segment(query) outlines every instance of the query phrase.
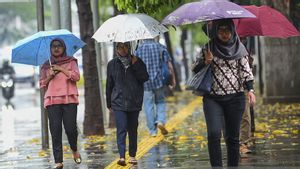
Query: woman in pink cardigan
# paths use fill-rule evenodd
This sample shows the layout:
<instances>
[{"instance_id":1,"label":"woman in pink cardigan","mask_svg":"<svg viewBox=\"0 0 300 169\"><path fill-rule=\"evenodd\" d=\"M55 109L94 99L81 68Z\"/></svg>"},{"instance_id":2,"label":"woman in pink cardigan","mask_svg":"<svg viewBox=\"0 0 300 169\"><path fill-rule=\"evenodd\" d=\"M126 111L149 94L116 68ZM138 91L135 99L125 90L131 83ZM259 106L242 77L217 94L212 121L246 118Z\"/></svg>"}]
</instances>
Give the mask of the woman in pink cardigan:
<instances>
[{"instance_id":1,"label":"woman in pink cardigan","mask_svg":"<svg viewBox=\"0 0 300 169\"><path fill-rule=\"evenodd\" d=\"M47 60L43 65L41 69L40 87L45 89L44 104L45 109L47 109L48 113L49 123L52 140L53 153L56 165L56 169L63 169L63 160L62 137L62 122L63 122L66 134L71 148L73 152L73 156L74 160L77 164L81 164L81 157L77 149L77 139L78 135L77 126L77 105L79 104L78 97L78 91L76 83L80 79L80 75L77 63L77 61L74 57L70 57L66 56L66 47L64 41L60 39L55 39L50 43L51 57L51 65Z\"/></svg>"}]
</instances>

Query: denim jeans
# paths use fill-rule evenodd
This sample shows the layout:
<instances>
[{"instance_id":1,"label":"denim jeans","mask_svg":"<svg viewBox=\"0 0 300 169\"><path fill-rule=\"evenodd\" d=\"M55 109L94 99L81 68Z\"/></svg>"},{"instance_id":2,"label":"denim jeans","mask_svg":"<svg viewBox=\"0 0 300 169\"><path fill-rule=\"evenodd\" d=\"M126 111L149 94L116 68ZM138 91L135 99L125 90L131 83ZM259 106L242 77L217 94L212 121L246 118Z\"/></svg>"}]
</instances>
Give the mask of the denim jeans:
<instances>
[{"instance_id":1,"label":"denim jeans","mask_svg":"<svg viewBox=\"0 0 300 169\"><path fill-rule=\"evenodd\" d=\"M165 96L164 91L162 86L161 88L148 91L144 91L144 110L146 114L147 124L150 134L156 134L157 132L156 124L159 123L165 124L166 122L166 107Z\"/></svg>"},{"instance_id":2,"label":"denim jeans","mask_svg":"<svg viewBox=\"0 0 300 169\"><path fill-rule=\"evenodd\" d=\"M116 122L117 132L117 144L120 157L121 158L125 158L126 146L126 137L128 131L129 143L129 154L131 157L135 157L136 156L137 146L137 136L138 122L139 112L127 112L114 110Z\"/></svg>"},{"instance_id":3,"label":"denim jeans","mask_svg":"<svg viewBox=\"0 0 300 169\"><path fill-rule=\"evenodd\" d=\"M213 167L222 167L222 159L221 144L220 144L222 125L224 121L224 129L226 134L225 139L227 150L227 166L238 166L239 158L239 137L240 125L243 112L245 108L245 98L244 93L235 94L223 96L204 96L203 101L203 105L207 128L208 136L208 148L209 152L210 162Z\"/></svg>"}]
</instances>

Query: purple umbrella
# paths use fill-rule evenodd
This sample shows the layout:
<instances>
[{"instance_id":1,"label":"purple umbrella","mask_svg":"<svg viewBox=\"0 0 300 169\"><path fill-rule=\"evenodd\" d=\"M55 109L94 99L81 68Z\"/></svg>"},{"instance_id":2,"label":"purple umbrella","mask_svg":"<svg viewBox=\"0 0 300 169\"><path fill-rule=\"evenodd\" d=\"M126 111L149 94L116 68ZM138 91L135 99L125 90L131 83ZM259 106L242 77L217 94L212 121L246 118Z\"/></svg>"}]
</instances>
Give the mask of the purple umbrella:
<instances>
[{"instance_id":1,"label":"purple umbrella","mask_svg":"<svg viewBox=\"0 0 300 169\"><path fill-rule=\"evenodd\" d=\"M221 19L228 18L253 18L257 17L242 7L234 3L230 2L226 0L201 0L203 1L187 3L181 6L166 17L165 16L164 20L161 22L166 25L175 25L175 26L201 22L206 21Z\"/></svg>"}]
</instances>

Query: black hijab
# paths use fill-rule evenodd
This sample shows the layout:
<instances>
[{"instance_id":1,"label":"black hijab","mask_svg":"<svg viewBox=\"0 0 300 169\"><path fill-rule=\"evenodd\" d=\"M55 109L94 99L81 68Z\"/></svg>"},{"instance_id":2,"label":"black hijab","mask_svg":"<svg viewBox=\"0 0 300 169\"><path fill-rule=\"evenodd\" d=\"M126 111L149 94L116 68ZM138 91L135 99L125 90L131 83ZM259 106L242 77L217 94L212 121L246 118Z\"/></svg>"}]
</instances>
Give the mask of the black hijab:
<instances>
[{"instance_id":1,"label":"black hijab","mask_svg":"<svg viewBox=\"0 0 300 169\"><path fill-rule=\"evenodd\" d=\"M245 47L241 42L236 32L236 30L233 22L232 19L220 19L222 20L217 20L213 21L212 29L211 34L212 32L211 38L212 36L211 45L211 50L214 56L218 57L222 59L229 60L238 59L248 55L248 53ZM230 42L225 43L220 40L217 35L218 29L222 26L227 26L230 30L232 35L230 40L228 41Z\"/></svg>"}]
</instances>

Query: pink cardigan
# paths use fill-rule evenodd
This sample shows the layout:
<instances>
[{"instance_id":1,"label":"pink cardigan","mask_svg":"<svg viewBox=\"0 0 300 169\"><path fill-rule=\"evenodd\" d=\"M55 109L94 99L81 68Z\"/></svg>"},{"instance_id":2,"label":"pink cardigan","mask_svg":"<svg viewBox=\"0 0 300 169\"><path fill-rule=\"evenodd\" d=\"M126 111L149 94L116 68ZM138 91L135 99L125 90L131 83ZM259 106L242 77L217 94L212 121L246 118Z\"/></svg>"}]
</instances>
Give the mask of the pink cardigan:
<instances>
[{"instance_id":1,"label":"pink cardigan","mask_svg":"<svg viewBox=\"0 0 300 169\"><path fill-rule=\"evenodd\" d=\"M42 69L41 71L40 88L46 88L46 90L44 98L44 106L45 108L50 105L59 104L67 104L72 103L79 104L78 97L78 90L76 84L77 80L78 82L80 78L79 68L78 70L77 62L74 60L70 62L59 66L61 66L70 71L68 76L61 72L55 75L55 77L51 80L50 80L48 84L45 84L45 80L47 76L48 74L49 76L49 68L48 70Z\"/></svg>"}]
</instances>

